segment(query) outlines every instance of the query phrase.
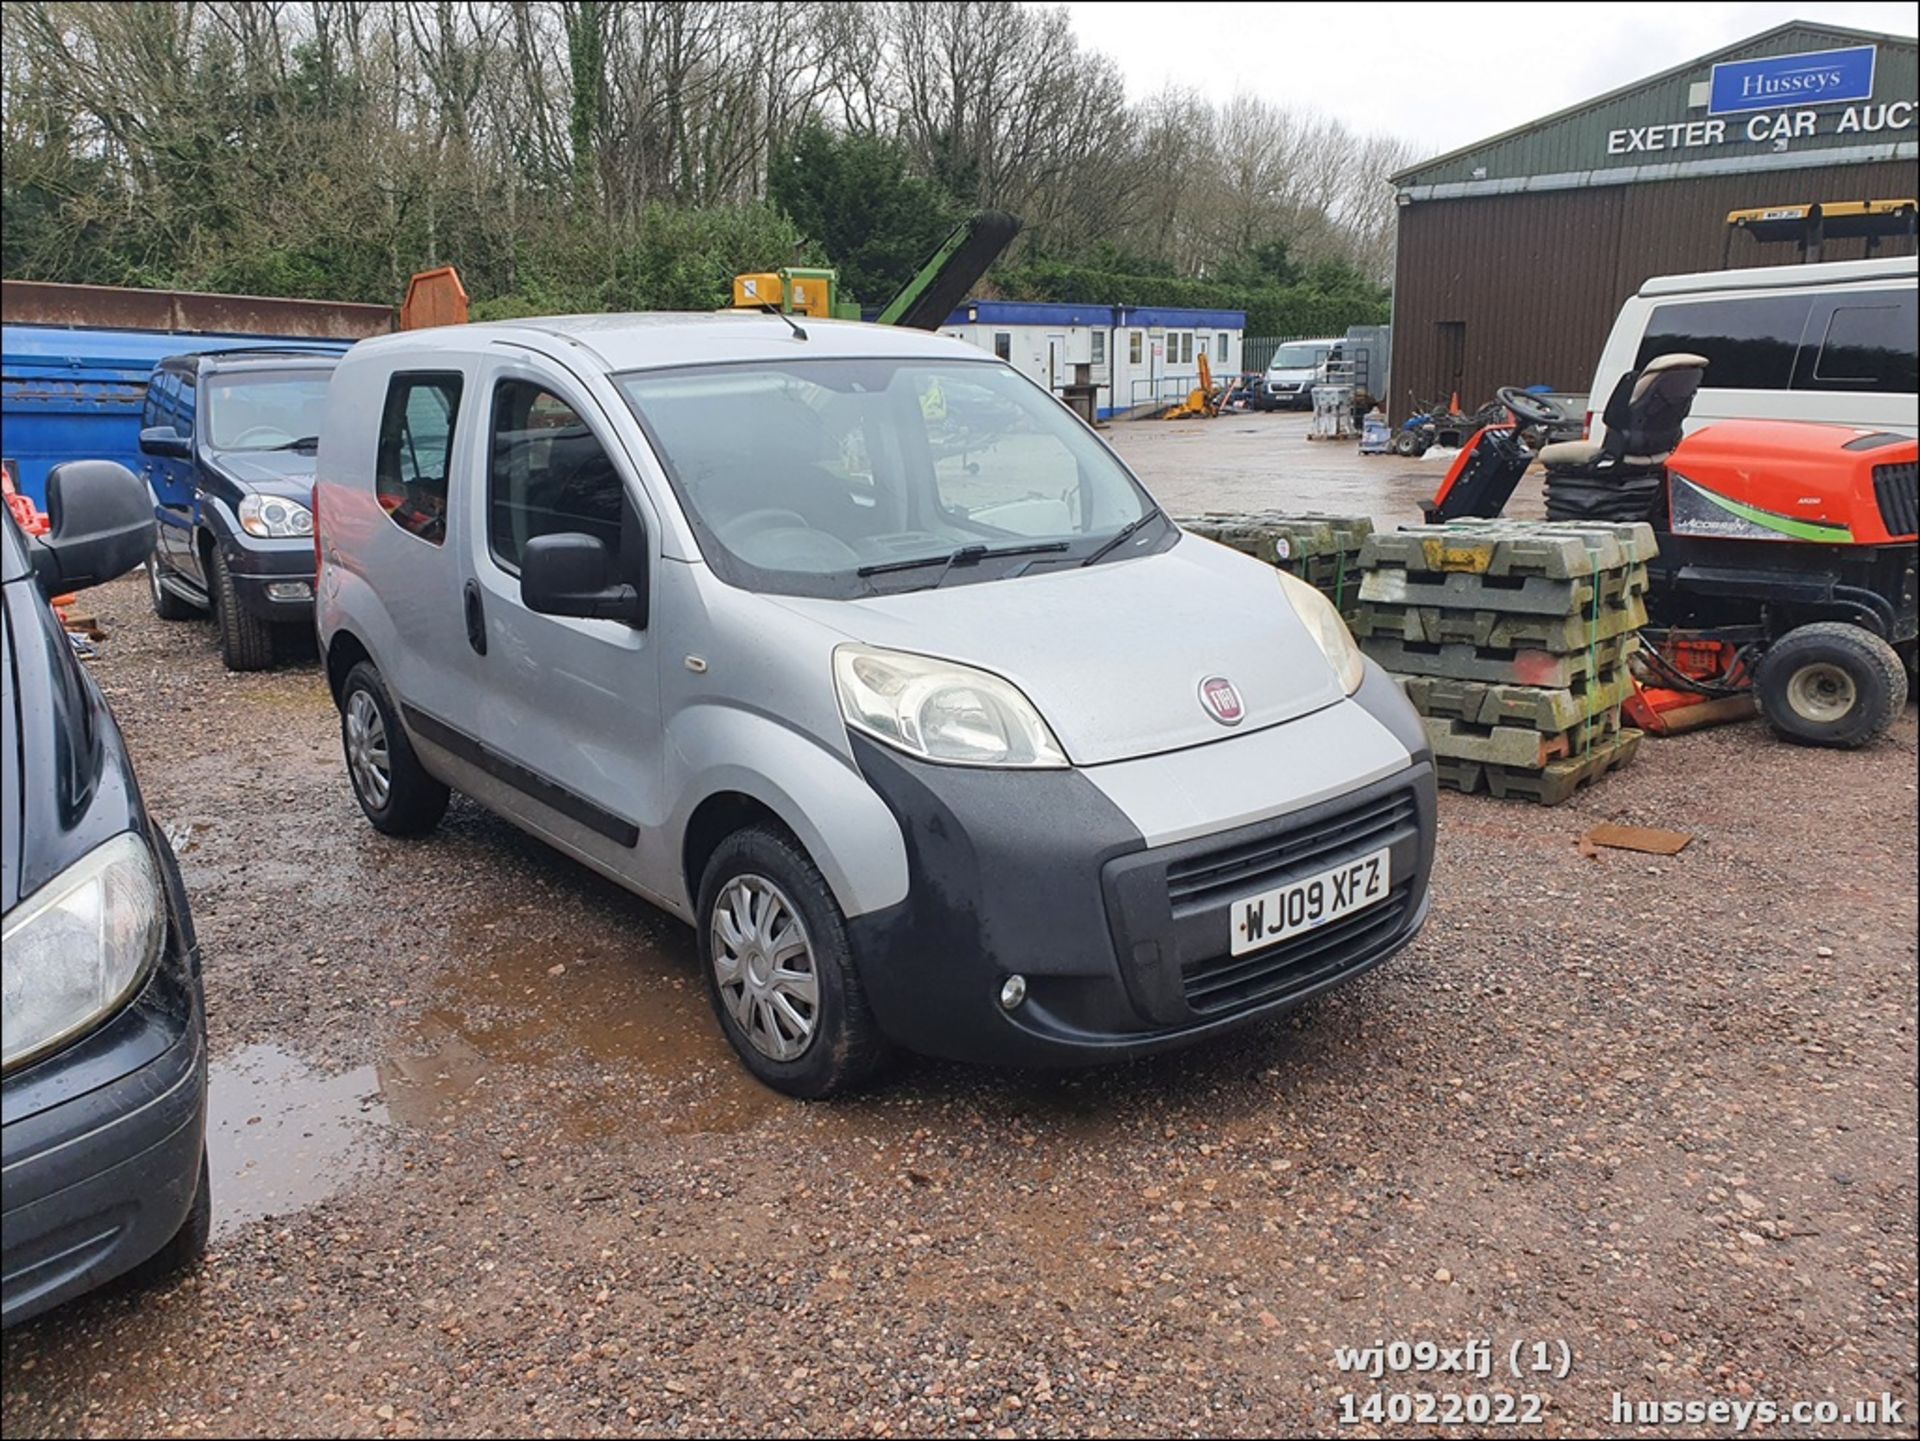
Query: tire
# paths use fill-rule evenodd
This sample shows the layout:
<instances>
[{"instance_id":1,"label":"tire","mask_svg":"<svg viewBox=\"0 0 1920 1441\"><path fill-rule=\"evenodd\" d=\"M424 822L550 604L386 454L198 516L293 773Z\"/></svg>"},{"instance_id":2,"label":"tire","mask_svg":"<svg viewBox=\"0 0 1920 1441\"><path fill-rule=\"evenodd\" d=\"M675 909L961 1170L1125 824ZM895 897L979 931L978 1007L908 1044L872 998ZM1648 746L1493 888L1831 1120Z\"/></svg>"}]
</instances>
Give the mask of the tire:
<instances>
[{"instance_id":1,"label":"tire","mask_svg":"<svg viewBox=\"0 0 1920 1441\"><path fill-rule=\"evenodd\" d=\"M1861 627L1841 622L1819 622L1794 629L1764 653L1756 674L1756 691L1761 710L1776 733L1793 743L1834 748L1858 748L1882 735L1905 706L1908 691L1907 676L1895 651L1885 640Z\"/></svg>"},{"instance_id":2,"label":"tire","mask_svg":"<svg viewBox=\"0 0 1920 1441\"><path fill-rule=\"evenodd\" d=\"M697 920L702 971L713 1012L745 1067L765 1085L799 1099L820 1099L852 1091L873 1076L890 1052L866 1001L839 906L817 868L789 835L765 825L739 830L721 843L707 864L700 885ZM768 948L756 931L761 926L783 949ZM798 955L782 953L790 940L804 948ZM782 986L782 974L795 978Z\"/></svg>"},{"instance_id":3,"label":"tire","mask_svg":"<svg viewBox=\"0 0 1920 1441\"><path fill-rule=\"evenodd\" d=\"M270 668L274 657L273 624L247 611L239 601L231 571L217 544L210 549L211 595L223 660L228 669L234 671L256 671Z\"/></svg>"},{"instance_id":4,"label":"tire","mask_svg":"<svg viewBox=\"0 0 1920 1441\"><path fill-rule=\"evenodd\" d=\"M159 619L172 622L194 619L205 614L200 609L168 589L161 583L158 558L157 552L149 554L146 567L151 602L154 613Z\"/></svg>"},{"instance_id":5,"label":"tire","mask_svg":"<svg viewBox=\"0 0 1920 1441\"><path fill-rule=\"evenodd\" d=\"M419 762L376 668L368 660L354 664L342 685L340 695L343 754L356 799L369 822L384 834L406 837L423 835L432 830L444 815L450 799L449 787L432 777Z\"/></svg>"},{"instance_id":6,"label":"tire","mask_svg":"<svg viewBox=\"0 0 1920 1441\"><path fill-rule=\"evenodd\" d=\"M136 1286L153 1285L170 1279L197 1266L207 1250L211 1217L211 1192L208 1156L203 1144L194 1198L187 1215L174 1235L151 1257L131 1269L129 1279Z\"/></svg>"},{"instance_id":7,"label":"tire","mask_svg":"<svg viewBox=\"0 0 1920 1441\"><path fill-rule=\"evenodd\" d=\"M1390 443L1390 448L1395 455L1412 459L1416 453L1417 440L1413 431L1402 429L1395 432Z\"/></svg>"}]
</instances>

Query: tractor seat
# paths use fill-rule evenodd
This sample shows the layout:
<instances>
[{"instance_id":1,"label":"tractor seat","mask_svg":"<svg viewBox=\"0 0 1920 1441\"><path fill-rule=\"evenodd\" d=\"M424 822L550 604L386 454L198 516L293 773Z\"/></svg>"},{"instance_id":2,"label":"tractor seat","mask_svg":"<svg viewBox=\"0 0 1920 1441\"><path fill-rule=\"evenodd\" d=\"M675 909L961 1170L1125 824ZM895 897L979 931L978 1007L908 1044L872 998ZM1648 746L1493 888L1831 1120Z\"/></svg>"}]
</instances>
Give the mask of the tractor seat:
<instances>
[{"instance_id":1,"label":"tractor seat","mask_svg":"<svg viewBox=\"0 0 1920 1441\"><path fill-rule=\"evenodd\" d=\"M1583 439L1551 443L1537 453L1537 459L1549 469L1592 466L1602 458L1604 451L1604 442ZM1653 467L1663 464L1671 454L1671 449L1650 455L1624 455L1618 458L1618 464L1628 467Z\"/></svg>"}]
</instances>

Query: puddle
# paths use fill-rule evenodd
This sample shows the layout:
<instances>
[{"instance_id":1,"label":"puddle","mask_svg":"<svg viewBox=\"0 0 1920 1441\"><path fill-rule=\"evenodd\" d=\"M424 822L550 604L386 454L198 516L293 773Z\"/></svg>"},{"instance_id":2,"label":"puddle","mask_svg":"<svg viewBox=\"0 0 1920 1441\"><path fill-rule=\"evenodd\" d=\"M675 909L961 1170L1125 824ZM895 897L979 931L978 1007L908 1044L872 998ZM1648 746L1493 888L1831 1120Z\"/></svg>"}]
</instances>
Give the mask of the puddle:
<instances>
[{"instance_id":1,"label":"puddle","mask_svg":"<svg viewBox=\"0 0 1920 1441\"><path fill-rule=\"evenodd\" d=\"M377 1164L390 1122L374 1067L367 1066L330 1076L290 1053L270 1044L253 1044L213 1066L210 1071L207 1134L213 1197L213 1229L216 1237L262 1217L295 1213L330 1197Z\"/></svg>"}]
</instances>

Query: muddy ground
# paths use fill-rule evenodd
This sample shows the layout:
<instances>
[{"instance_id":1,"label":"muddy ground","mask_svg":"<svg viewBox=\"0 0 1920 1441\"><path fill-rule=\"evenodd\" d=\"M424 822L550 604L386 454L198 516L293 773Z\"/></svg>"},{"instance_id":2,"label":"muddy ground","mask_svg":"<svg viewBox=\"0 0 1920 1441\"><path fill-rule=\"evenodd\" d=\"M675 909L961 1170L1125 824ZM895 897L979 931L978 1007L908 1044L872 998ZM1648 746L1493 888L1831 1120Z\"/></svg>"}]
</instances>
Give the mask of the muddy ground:
<instances>
[{"instance_id":1,"label":"muddy ground","mask_svg":"<svg viewBox=\"0 0 1920 1441\"><path fill-rule=\"evenodd\" d=\"M205 950L211 1037L215 1243L197 1275L143 1294L112 1287L6 1335L5 1434L1323 1434L1375 1391L1542 1392L1543 1424L1502 1435L1610 1432L1612 1399L1902 1399L1903 1423L1849 1434L1913 1435L1916 1406L1916 715L1865 754L1789 750L1752 724L1645 746L1636 765L1559 810L1443 794L1433 921L1402 957L1288 1018L1194 1053L1098 1072L1026 1075L911 1062L859 1100L803 1107L762 1091L736 1067L706 1006L687 929L463 802L425 842L381 838L358 815L340 763L336 719L309 652L264 675L227 676L204 623L161 624L133 579L88 596L110 634L92 666L126 730L151 808L175 839ZM1343 1377L1335 1346L1479 1339L1504 1363L1514 1342L1566 1343L1571 1371L1535 1381ZM1697 839L1672 859L1574 848L1597 820L1678 827ZM1174 428L1121 438L1143 470L1190 454ZM1297 504L1333 504L1301 461ZM1407 495L1435 473L1385 461ZM1363 1423L1346 1435L1423 1432Z\"/></svg>"}]
</instances>

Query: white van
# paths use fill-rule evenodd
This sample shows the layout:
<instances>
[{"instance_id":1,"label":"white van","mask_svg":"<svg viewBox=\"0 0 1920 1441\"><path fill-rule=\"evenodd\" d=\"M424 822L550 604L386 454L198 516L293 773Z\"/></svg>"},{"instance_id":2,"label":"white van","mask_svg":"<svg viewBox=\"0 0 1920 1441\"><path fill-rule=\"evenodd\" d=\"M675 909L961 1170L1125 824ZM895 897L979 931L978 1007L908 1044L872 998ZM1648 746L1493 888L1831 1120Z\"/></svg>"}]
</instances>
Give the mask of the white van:
<instances>
[{"instance_id":1,"label":"white van","mask_svg":"<svg viewBox=\"0 0 1920 1441\"><path fill-rule=\"evenodd\" d=\"M1338 364L1343 359L1345 340L1341 337L1287 341L1278 346L1269 362L1262 384L1260 408L1310 408L1313 386L1326 382L1330 364Z\"/></svg>"},{"instance_id":2,"label":"white van","mask_svg":"<svg viewBox=\"0 0 1920 1441\"><path fill-rule=\"evenodd\" d=\"M1917 383L1916 333L1920 328L1916 258L1905 257L1743 269L1650 278L1623 306L1603 351L1589 396L1589 437L1598 441L1606 432L1600 416L1620 379L1661 354L1695 354L1708 360L1705 376L1685 425L1688 432L1727 418L1835 422L1911 436L1920 433L1920 387Z\"/></svg>"},{"instance_id":3,"label":"white van","mask_svg":"<svg viewBox=\"0 0 1920 1441\"><path fill-rule=\"evenodd\" d=\"M392 835L430 831L455 789L697 927L702 974L721 1028L755 1076L794 1095L823 1096L867 1076L890 1043L950 1057L1025 1063L1112 1060L1194 1042L1291 1006L1374 965L1408 942L1425 919L1435 811L1434 772L1422 722L1318 591L1249 557L1180 531L1098 436L1042 388L967 343L904 329L735 313L585 316L427 329L361 342L334 371L317 455L318 625L353 789L369 822Z\"/></svg>"}]
</instances>

